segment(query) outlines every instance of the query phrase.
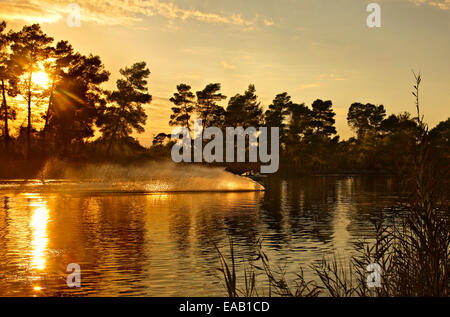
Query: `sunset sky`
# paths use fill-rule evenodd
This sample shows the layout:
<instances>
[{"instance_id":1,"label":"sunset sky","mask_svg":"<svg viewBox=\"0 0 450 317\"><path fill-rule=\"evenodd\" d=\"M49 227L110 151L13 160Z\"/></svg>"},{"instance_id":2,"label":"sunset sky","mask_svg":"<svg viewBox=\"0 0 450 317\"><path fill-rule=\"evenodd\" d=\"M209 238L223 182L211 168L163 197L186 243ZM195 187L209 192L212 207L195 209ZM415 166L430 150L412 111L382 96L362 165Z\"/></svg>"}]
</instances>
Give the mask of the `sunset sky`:
<instances>
[{"instance_id":1,"label":"sunset sky","mask_svg":"<svg viewBox=\"0 0 450 317\"><path fill-rule=\"evenodd\" d=\"M414 112L414 99L410 92L413 79L412 70L421 71L423 77L422 103L426 121L432 126L450 116L450 0L373 0L381 6L381 28L369 28L366 24L366 5L373 1L353 0L223 0L102 0L96 1L0 0L0 20L6 20L9 28L17 30L26 24L39 22L46 33L57 40L69 40L77 51L99 55L112 76L105 88L113 88L120 68L141 60L146 61L152 73L149 79L149 88L154 100L148 107L147 131L138 138L147 146L155 133L172 131L168 124L171 106L168 101L179 83L191 84L194 91L203 89L207 83L222 82L223 93L229 97L244 91L250 83L254 84L263 106L267 107L276 94L287 91L295 102L310 104L316 99L332 99L336 113L337 129L343 139L353 135L346 122L347 108L354 102L384 104L388 114L404 111ZM81 27L67 26L67 5L73 2L81 6Z\"/></svg>"}]
</instances>

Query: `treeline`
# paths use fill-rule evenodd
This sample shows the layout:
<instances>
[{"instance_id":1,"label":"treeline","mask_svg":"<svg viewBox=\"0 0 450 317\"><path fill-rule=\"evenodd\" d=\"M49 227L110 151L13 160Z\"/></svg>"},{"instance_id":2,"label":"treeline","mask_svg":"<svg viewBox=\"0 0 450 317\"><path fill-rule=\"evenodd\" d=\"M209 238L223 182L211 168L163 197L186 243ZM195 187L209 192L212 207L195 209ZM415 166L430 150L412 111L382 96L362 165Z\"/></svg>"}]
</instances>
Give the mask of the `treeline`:
<instances>
[{"instance_id":1,"label":"treeline","mask_svg":"<svg viewBox=\"0 0 450 317\"><path fill-rule=\"evenodd\" d=\"M80 161L158 159L170 159L170 149L175 141L163 132L156 135L150 148L145 148L131 135L144 132L147 115L143 107L152 101L147 82L150 72L145 62L139 62L120 70L121 78L117 81L115 91L104 90L101 85L109 80L110 74L105 68L99 56L90 55L86 56L75 51L68 41L56 42L43 32L38 24L23 27L21 31L6 31L6 22L0 25L0 73L2 104L0 113L2 149L0 159L11 162L38 160L54 157ZM255 127L264 126L280 128L281 173L307 172L356 171L395 172L399 175L412 164L420 113L414 116L406 112L387 116L383 105L364 104L356 102L349 106L347 118L349 126L355 131L356 137L345 140L340 140L335 127L335 116L332 101L318 99L310 106L292 101L287 92L278 94L264 112L253 84L246 91L229 98L226 107L221 106L228 98L221 93L221 83L210 83L202 90L194 92L191 86L183 83L178 85L170 101L173 106L169 121L170 126L180 126L192 129L193 118L202 118L203 127ZM450 122L448 118L433 129L431 150L440 168L448 169ZM13 134L10 127L17 120L20 106L26 110L26 120L22 122L17 132ZM228 169L239 172L258 168L253 164L235 164L226 165ZM45 85L35 78L38 73L44 73L49 80Z\"/></svg>"},{"instance_id":2,"label":"treeline","mask_svg":"<svg viewBox=\"0 0 450 317\"><path fill-rule=\"evenodd\" d=\"M309 108L303 103L295 103L286 92L277 94L265 112L257 98L254 84L250 85L244 93L235 95L229 99L226 109L217 104L228 97L220 93L221 84L213 82L194 94L188 84L180 84L170 100L173 104L169 124L192 129L192 118L202 118L203 128L213 126L221 128L241 126L245 128L253 126L280 127L280 172L292 175L294 173L350 171L387 172L402 175L412 166L416 147L416 138L419 131L418 120L420 113L413 117L409 112L387 115L383 105L364 104L357 102L350 105L347 115L348 124L355 131L356 137L341 141L337 134L332 101L316 99ZM448 169L450 154L450 118L432 129L432 154L440 167ZM154 139L151 151L154 156L170 157L170 150L174 141L166 133L159 133ZM258 167L251 164L231 163L226 165L228 169L238 172L243 172Z\"/></svg>"}]
</instances>

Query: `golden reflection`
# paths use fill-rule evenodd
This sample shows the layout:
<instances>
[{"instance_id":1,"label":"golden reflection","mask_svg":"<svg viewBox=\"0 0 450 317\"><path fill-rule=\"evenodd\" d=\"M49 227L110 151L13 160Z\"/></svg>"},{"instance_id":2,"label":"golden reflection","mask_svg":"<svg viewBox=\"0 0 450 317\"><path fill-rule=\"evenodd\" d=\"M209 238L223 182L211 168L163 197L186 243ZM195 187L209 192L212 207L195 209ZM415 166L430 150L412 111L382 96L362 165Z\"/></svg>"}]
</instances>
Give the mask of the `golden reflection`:
<instances>
[{"instance_id":1,"label":"golden reflection","mask_svg":"<svg viewBox=\"0 0 450 317\"><path fill-rule=\"evenodd\" d=\"M169 199L169 194L165 193L151 193L146 195L147 200L154 202L155 201L165 201Z\"/></svg>"},{"instance_id":2,"label":"golden reflection","mask_svg":"<svg viewBox=\"0 0 450 317\"><path fill-rule=\"evenodd\" d=\"M49 218L49 211L47 207L45 202L39 201L32 205L36 207L34 210L31 223L33 234L32 249L32 261L33 267L39 270L44 270L46 262L45 253L47 246L48 242L47 229L47 225Z\"/></svg>"}]
</instances>

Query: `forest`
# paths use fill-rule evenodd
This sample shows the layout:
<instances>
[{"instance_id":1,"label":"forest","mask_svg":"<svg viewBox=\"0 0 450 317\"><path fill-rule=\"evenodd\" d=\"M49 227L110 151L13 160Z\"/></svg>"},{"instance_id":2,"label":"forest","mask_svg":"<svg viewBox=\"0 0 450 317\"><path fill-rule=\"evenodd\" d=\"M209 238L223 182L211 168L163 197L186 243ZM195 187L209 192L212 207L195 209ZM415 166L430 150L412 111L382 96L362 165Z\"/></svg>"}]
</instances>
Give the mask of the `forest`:
<instances>
[{"instance_id":1,"label":"forest","mask_svg":"<svg viewBox=\"0 0 450 317\"><path fill-rule=\"evenodd\" d=\"M39 24L27 25L19 31L9 31L3 21L0 25L0 77L2 98L0 116L0 177L8 178L33 176L47 159L54 158L76 162L96 162L111 161L124 164L148 160L170 160L170 150L175 141L163 132L156 135L150 147L143 147L135 136L144 132L147 121L152 122L152 113L147 113L144 107L153 101L149 88L150 69L146 62L141 61L122 68L114 91L102 88L111 76L99 56L79 54L68 41L57 41L43 32ZM280 127L280 174L327 173L334 172L391 173L401 178L413 164L420 122L423 118L418 107L414 109L413 98L411 110L389 115L384 105L355 102L348 107L347 123L357 136L344 140L340 139L335 126L335 114L332 101L317 99L310 106L292 100L287 91L277 94L270 105L262 105L256 93L256 87L250 84L246 90L229 98L221 93L221 83L211 83L197 92L189 84L179 83L170 99L172 113L168 119L169 125L191 128L194 117L202 119L203 127ZM441 178L449 171L450 149L450 118L444 120L429 130L430 157ZM254 163L217 163L236 173L257 169ZM419 100L419 82L411 93Z\"/></svg>"}]
</instances>

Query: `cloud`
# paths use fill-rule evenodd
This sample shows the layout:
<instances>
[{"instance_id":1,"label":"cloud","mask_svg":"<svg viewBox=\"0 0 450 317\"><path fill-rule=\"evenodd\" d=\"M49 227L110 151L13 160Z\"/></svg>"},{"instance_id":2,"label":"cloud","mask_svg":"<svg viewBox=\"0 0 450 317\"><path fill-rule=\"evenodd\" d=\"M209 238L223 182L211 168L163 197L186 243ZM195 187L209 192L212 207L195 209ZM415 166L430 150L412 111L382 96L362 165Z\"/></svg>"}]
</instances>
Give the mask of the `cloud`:
<instances>
[{"instance_id":1,"label":"cloud","mask_svg":"<svg viewBox=\"0 0 450 317\"><path fill-rule=\"evenodd\" d=\"M264 19L264 21L263 19L264 25L269 26L270 26L274 25L274 21L271 19Z\"/></svg>"},{"instance_id":2,"label":"cloud","mask_svg":"<svg viewBox=\"0 0 450 317\"><path fill-rule=\"evenodd\" d=\"M8 0L4 0L1 5L1 20L14 21L19 20L24 21L28 23L53 23L58 21L64 18L58 10L52 10L44 6L38 6L30 1L24 1L20 4L15 1Z\"/></svg>"},{"instance_id":3,"label":"cloud","mask_svg":"<svg viewBox=\"0 0 450 317\"><path fill-rule=\"evenodd\" d=\"M224 69L229 70L235 70L236 68L236 66L230 64L225 61L221 61L220 63Z\"/></svg>"},{"instance_id":4,"label":"cloud","mask_svg":"<svg viewBox=\"0 0 450 317\"><path fill-rule=\"evenodd\" d=\"M208 23L225 24L240 26L246 29L252 29L257 20L256 19L250 20L244 19L240 14L233 14L230 16L218 13L204 12L197 9L188 9L182 8L171 2L165 2L158 0L99 0L95 1L89 0L77 0L73 2L80 6L81 10L81 21L88 22L93 22L104 25L124 25L128 26L141 21L144 17L161 16L170 21L184 21L191 20ZM54 23L67 18L69 14L67 6L70 2L66 0L22 0L20 4L15 0L2 0L1 8L2 12L2 18L8 21L24 21L28 23Z\"/></svg>"},{"instance_id":5,"label":"cloud","mask_svg":"<svg viewBox=\"0 0 450 317\"><path fill-rule=\"evenodd\" d=\"M409 1L414 3L419 6L420 5L424 5L422 4L428 5L439 8L439 9L444 10L450 10L450 0L409 0Z\"/></svg>"},{"instance_id":6,"label":"cloud","mask_svg":"<svg viewBox=\"0 0 450 317\"><path fill-rule=\"evenodd\" d=\"M304 84L299 87L302 91L304 89L317 88L321 86L318 84L312 83L310 84Z\"/></svg>"}]
</instances>

